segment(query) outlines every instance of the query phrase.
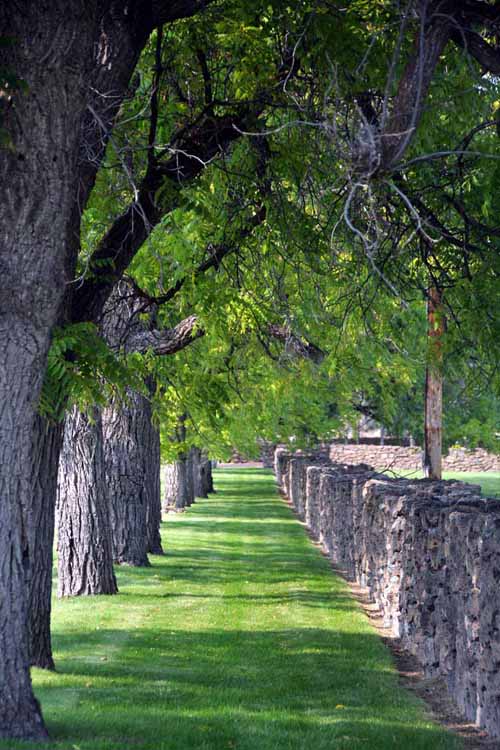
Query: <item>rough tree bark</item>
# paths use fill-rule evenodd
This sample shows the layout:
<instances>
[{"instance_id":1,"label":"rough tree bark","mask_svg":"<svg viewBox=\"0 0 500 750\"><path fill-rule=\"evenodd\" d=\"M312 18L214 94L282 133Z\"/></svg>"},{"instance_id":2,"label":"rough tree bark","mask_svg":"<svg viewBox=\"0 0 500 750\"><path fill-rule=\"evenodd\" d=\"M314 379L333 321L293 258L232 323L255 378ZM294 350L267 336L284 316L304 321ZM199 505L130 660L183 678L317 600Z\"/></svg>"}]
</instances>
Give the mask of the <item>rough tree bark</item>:
<instances>
[{"instance_id":1,"label":"rough tree bark","mask_svg":"<svg viewBox=\"0 0 500 750\"><path fill-rule=\"evenodd\" d=\"M113 557L115 562L138 566L149 565L147 554L163 555L160 533L161 515L160 488L160 438L157 428L153 425L150 399L142 394L129 390L125 402L116 400L103 411L104 460L107 490L110 504L113 539Z\"/></svg>"},{"instance_id":2,"label":"rough tree bark","mask_svg":"<svg viewBox=\"0 0 500 750\"><path fill-rule=\"evenodd\" d=\"M207 498L209 493L213 491L213 487L211 471L211 463L202 450L196 447L192 449L193 457L193 467L194 489L195 497L202 498Z\"/></svg>"},{"instance_id":3,"label":"rough tree bark","mask_svg":"<svg viewBox=\"0 0 500 750\"><path fill-rule=\"evenodd\" d=\"M105 482L110 511L113 547L113 558L116 563L134 566L149 566L147 554L148 543L147 528L148 488L146 472L148 468L145 453L147 449L144 440L147 433L150 414L145 396L128 389L125 399L115 399L103 412L102 418L103 424L104 450Z\"/></svg>"},{"instance_id":4,"label":"rough tree bark","mask_svg":"<svg viewBox=\"0 0 500 750\"><path fill-rule=\"evenodd\" d=\"M119 563L140 566L149 564L147 554L164 555L161 540L160 439L158 428L153 424L151 400L145 395L129 390L126 402L116 401L103 411L104 453L106 484L111 510L114 561ZM154 386L148 382L150 394L154 392Z\"/></svg>"},{"instance_id":5,"label":"rough tree bark","mask_svg":"<svg viewBox=\"0 0 500 750\"><path fill-rule=\"evenodd\" d=\"M58 524L58 596L73 596L118 593L112 562L112 550L108 503L104 485L103 448L101 418L97 409L91 419L74 408L66 419L64 438L59 467Z\"/></svg>"},{"instance_id":6,"label":"rough tree bark","mask_svg":"<svg viewBox=\"0 0 500 750\"><path fill-rule=\"evenodd\" d=\"M190 448L187 454L186 459L186 483L187 503L188 507L195 502L194 475L195 456L193 454L193 448Z\"/></svg>"},{"instance_id":7,"label":"rough tree bark","mask_svg":"<svg viewBox=\"0 0 500 750\"><path fill-rule=\"evenodd\" d=\"M181 455L176 461L170 464L166 465L164 475L165 492L163 506L164 513L172 509L181 510L189 505L188 468L187 459L185 455Z\"/></svg>"},{"instance_id":8,"label":"rough tree bark","mask_svg":"<svg viewBox=\"0 0 500 750\"><path fill-rule=\"evenodd\" d=\"M105 409L96 425L88 425L83 416L73 412L67 422L65 443L60 463L61 507L60 516L69 533L75 533L71 543L74 559L62 554L59 561L61 581L59 591L62 596L96 593L112 593L110 563L102 554L101 525L84 516L93 513L97 505L110 515L110 532L112 536L112 557L117 563L138 566L148 566L148 506L151 499L150 527L159 522L157 502L159 467L152 467L153 458L159 456L157 443L153 454L146 456L145 436L155 440L151 432L151 405L146 397L129 388L126 399L117 399ZM127 281L121 281L116 286L103 311L101 331L109 346L117 351L132 352L151 351L159 355L171 354L188 345L198 337L195 317L191 316L170 330L147 329L139 315L140 303ZM91 577L81 569L91 559L100 559L101 565L93 568ZM159 552L159 528L157 524L151 544ZM79 453L86 455L86 460L80 460ZM86 423L89 431L82 429ZM151 477L146 476L151 469Z\"/></svg>"},{"instance_id":9,"label":"rough tree bark","mask_svg":"<svg viewBox=\"0 0 500 750\"><path fill-rule=\"evenodd\" d=\"M51 641L50 624L55 507L54 499L57 494L57 481L59 457L64 431L63 423L51 424L41 416L36 417L33 446L32 481L33 493L31 506L27 509L27 524L29 532L29 553L31 574L28 584L28 601L30 665L48 669L54 669Z\"/></svg>"},{"instance_id":10,"label":"rough tree bark","mask_svg":"<svg viewBox=\"0 0 500 750\"><path fill-rule=\"evenodd\" d=\"M203 477L203 467L201 451L198 447L193 447L190 452L191 454L193 482L193 493L195 498L203 498L207 496Z\"/></svg>"},{"instance_id":11,"label":"rough tree bark","mask_svg":"<svg viewBox=\"0 0 500 750\"><path fill-rule=\"evenodd\" d=\"M213 481L212 464L211 460L207 458L206 461L207 486L207 494L215 493L215 490Z\"/></svg>"},{"instance_id":12,"label":"rough tree bark","mask_svg":"<svg viewBox=\"0 0 500 750\"><path fill-rule=\"evenodd\" d=\"M127 400L121 402L117 400L104 412L103 421L105 440L105 461L108 493L112 510L114 554L115 561L132 565L148 565L147 553L163 554L160 532L161 516L160 465L160 444L159 433L152 421L151 398L154 394L156 386L153 378L148 377L145 382L150 398L129 388ZM103 333L108 343L113 349L127 352L152 350L159 354L176 352L175 337L169 331L159 331L145 325L140 316L142 301L134 296L134 290L130 283L122 280L116 287L105 308L102 323ZM188 345L196 336L192 337L193 327L176 328L183 345ZM152 309L151 324L155 317Z\"/></svg>"},{"instance_id":13,"label":"rough tree bark","mask_svg":"<svg viewBox=\"0 0 500 750\"><path fill-rule=\"evenodd\" d=\"M147 551L152 554L159 555L164 555L160 534L161 520L160 453L160 437L159 430L153 422L151 415L151 403L147 401L146 407L149 411L145 423L145 431L143 436L144 450L144 456L146 463L145 471L146 493L147 498L146 517Z\"/></svg>"},{"instance_id":14,"label":"rough tree bark","mask_svg":"<svg viewBox=\"0 0 500 750\"><path fill-rule=\"evenodd\" d=\"M209 492L213 492L213 486L210 460L204 457L200 448L192 447L187 454L181 454L177 461L165 466L164 475L165 492L163 506L164 511L167 512L172 509L182 509L191 505L196 498L206 498Z\"/></svg>"},{"instance_id":15,"label":"rough tree bark","mask_svg":"<svg viewBox=\"0 0 500 750\"><path fill-rule=\"evenodd\" d=\"M32 739L45 739L46 733L39 706L32 692L29 668L29 647L27 625L27 596L26 581L29 577L29 544L23 511L29 503L30 469L35 400L41 384L39 375L40 365L36 360L44 357L47 343L30 320L4 314L0 316L0 334L2 341L0 376L0 584L0 737Z\"/></svg>"},{"instance_id":16,"label":"rough tree bark","mask_svg":"<svg viewBox=\"0 0 500 750\"><path fill-rule=\"evenodd\" d=\"M428 291L427 311L428 325L429 361L426 370L425 392L424 427L424 447L423 468L425 477L441 480L442 476L442 393L443 383L442 368L443 364L442 341L444 330L444 315L441 291L433 284Z\"/></svg>"},{"instance_id":17,"label":"rough tree bark","mask_svg":"<svg viewBox=\"0 0 500 750\"><path fill-rule=\"evenodd\" d=\"M203 494L202 493L201 497L208 497L209 494L214 492L212 472L212 465L210 460L202 451L201 462L201 474Z\"/></svg>"}]
</instances>

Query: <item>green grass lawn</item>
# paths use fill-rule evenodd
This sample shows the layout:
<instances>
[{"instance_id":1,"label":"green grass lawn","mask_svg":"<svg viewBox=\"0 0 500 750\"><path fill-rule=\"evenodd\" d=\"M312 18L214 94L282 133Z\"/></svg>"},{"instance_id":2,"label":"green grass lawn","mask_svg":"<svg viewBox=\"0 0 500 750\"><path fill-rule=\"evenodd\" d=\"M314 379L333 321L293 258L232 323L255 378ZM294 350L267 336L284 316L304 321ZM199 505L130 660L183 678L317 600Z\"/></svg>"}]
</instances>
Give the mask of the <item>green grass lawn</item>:
<instances>
[{"instance_id":1,"label":"green grass lawn","mask_svg":"<svg viewBox=\"0 0 500 750\"><path fill-rule=\"evenodd\" d=\"M52 739L50 748L69 750L310 750L402 750L459 750L461 742L428 720L422 703L399 686L390 654L340 580L276 493L272 474L261 470L233 470L216 473L217 495L197 503L185 513L169 517L164 525L166 557L153 559L153 566L147 570L119 569L120 596L55 602L54 635L57 674L34 671L34 682ZM8 742L0 745L10 750L31 745Z\"/></svg>"},{"instance_id":2,"label":"green grass lawn","mask_svg":"<svg viewBox=\"0 0 500 750\"><path fill-rule=\"evenodd\" d=\"M500 472L485 472L481 473L459 472L443 472L443 479L457 479L461 481L473 484L478 484L481 486L482 494L489 497L500 497ZM424 475L421 471L395 468L389 471L388 474L391 475L395 474L399 476L420 478Z\"/></svg>"}]
</instances>

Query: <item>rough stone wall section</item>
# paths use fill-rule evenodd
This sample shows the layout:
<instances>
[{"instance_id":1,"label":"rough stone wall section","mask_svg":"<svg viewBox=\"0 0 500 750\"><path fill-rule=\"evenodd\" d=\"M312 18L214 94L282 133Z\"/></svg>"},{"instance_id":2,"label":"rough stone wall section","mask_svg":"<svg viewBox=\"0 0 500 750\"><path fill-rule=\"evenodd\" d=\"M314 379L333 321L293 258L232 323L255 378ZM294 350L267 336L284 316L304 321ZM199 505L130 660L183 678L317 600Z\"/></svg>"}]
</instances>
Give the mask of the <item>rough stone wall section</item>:
<instances>
[{"instance_id":1,"label":"rough stone wall section","mask_svg":"<svg viewBox=\"0 0 500 750\"><path fill-rule=\"evenodd\" d=\"M462 448L450 449L449 454L443 458L443 466L445 470L452 471L485 472L483 471L500 471L500 456L489 453L483 449L477 449L474 451L468 451Z\"/></svg>"},{"instance_id":2,"label":"rough stone wall section","mask_svg":"<svg viewBox=\"0 0 500 750\"><path fill-rule=\"evenodd\" d=\"M330 459L335 462L353 464L366 463L382 469L396 468L401 469L418 470L422 469L422 452L420 448L389 445L353 444L339 444L335 443L330 446ZM449 454L443 458L443 471L473 472L500 471L500 456L489 453L482 449L471 451L460 448L450 449Z\"/></svg>"},{"instance_id":3,"label":"rough stone wall section","mask_svg":"<svg viewBox=\"0 0 500 750\"><path fill-rule=\"evenodd\" d=\"M481 497L479 486L453 481L392 479L366 465L354 466L324 462L324 456L293 455L280 448L275 455L276 476L281 490L290 499L316 539L320 541L330 557L347 575L365 588L382 613L386 625L418 659L426 676L444 678L451 695L465 716L496 737L500 737L500 500Z\"/></svg>"}]
</instances>

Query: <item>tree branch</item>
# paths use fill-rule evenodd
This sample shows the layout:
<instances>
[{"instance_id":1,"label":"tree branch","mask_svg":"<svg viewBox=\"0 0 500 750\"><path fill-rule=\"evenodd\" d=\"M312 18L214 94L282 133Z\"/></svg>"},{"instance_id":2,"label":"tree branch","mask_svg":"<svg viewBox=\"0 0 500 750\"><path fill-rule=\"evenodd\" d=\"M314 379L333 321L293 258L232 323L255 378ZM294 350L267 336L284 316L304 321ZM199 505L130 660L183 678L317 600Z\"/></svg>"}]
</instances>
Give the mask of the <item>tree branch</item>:
<instances>
[{"instance_id":1,"label":"tree branch","mask_svg":"<svg viewBox=\"0 0 500 750\"><path fill-rule=\"evenodd\" d=\"M482 38L479 34L468 29L453 30L450 37L457 46L464 49L470 55L476 59L485 71L494 74L500 74L500 50L492 46Z\"/></svg>"},{"instance_id":2,"label":"tree branch","mask_svg":"<svg viewBox=\"0 0 500 750\"><path fill-rule=\"evenodd\" d=\"M197 126L186 132L182 141L177 143L169 159L149 164L135 200L128 207L114 222L99 243L88 264L88 276L74 294L72 310L72 322L98 321L106 301L114 285L121 277L133 258L159 221L178 205L180 187L200 174L208 163L228 148L230 144L240 136L242 121L238 115L213 118L207 118ZM171 193L167 205L162 207L156 193L165 185L170 185Z\"/></svg>"},{"instance_id":3,"label":"tree branch","mask_svg":"<svg viewBox=\"0 0 500 750\"><path fill-rule=\"evenodd\" d=\"M414 44L414 50L403 71L393 103L392 112L382 129L381 138L381 169L388 170L400 160L414 136L422 115L426 98L440 57L450 37L457 9L456 4L448 2L439 2L430 4L427 0L420 0L420 26Z\"/></svg>"},{"instance_id":4,"label":"tree branch","mask_svg":"<svg viewBox=\"0 0 500 750\"><path fill-rule=\"evenodd\" d=\"M185 348L199 338L205 335L205 332L197 325L198 319L196 315L191 315L170 329L157 329L149 331L135 329L127 339L126 347L129 352L145 353L149 351L160 356L171 355Z\"/></svg>"},{"instance_id":5,"label":"tree branch","mask_svg":"<svg viewBox=\"0 0 500 750\"><path fill-rule=\"evenodd\" d=\"M197 266L193 274L195 278L200 276L212 268L218 270L223 259L240 249L240 242L250 236L254 228L260 225L265 221L266 215L266 210L265 206L260 206L248 223L241 231L238 238L239 242L235 243L214 245L210 244L206 246L205 255L209 256ZM186 281L186 277L182 277L162 295L154 297L142 292L143 298L147 300L147 306L166 304L181 290Z\"/></svg>"}]
</instances>

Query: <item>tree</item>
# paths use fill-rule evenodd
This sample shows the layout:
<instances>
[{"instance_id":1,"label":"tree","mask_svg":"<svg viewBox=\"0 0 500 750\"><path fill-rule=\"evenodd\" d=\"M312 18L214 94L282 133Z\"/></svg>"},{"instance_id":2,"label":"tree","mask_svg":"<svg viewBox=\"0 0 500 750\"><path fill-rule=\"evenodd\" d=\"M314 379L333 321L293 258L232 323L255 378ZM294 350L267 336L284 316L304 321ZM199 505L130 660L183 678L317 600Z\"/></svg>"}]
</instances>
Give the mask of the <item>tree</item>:
<instances>
[{"instance_id":1,"label":"tree","mask_svg":"<svg viewBox=\"0 0 500 750\"><path fill-rule=\"evenodd\" d=\"M118 591L112 564L112 537L104 483L104 463L101 416L97 410L90 416L82 413L75 408L66 420L64 445L61 454L58 507L58 596L67 596L98 594L113 594Z\"/></svg>"},{"instance_id":2,"label":"tree","mask_svg":"<svg viewBox=\"0 0 500 750\"><path fill-rule=\"evenodd\" d=\"M76 407L66 418L64 447L60 457L58 544L59 553L58 572L60 597L87 594L112 594L117 592L112 562L148 566L147 551L149 542L146 525L150 500L145 471L152 467L144 454L145 447L144 438L149 427L144 382L141 391L128 388L122 397L115 396L104 409L95 410L90 418ZM102 333L110 349L118 354L147 354L166 355L173 354L192 343L201 334L196 329L196 316L189 317L171 329L146 328L139 317L139 303L128 283L121 281L115 288L103 312ZM119 404L120 397L130 404Z\"/></svg>"},{"instance_id":3,"label":"tree","mask_svg":"<svg viewBox=\"0 0 500 750\"><path fill-rule=\"evenodd\" d=\"M242 114L249 114L250 120L262 108L262 101L218 103L222 110L229 108L230 114L215 114L213 106L206 111L206 99L194 112L190 110L187 118L182 115L184 121L179 126L178 117L185 104L182 92L178 96L178 111L167 111L166 125L159 121L158 108L162 42L162 34L158 32L155 44L155 70L151 92L146 92L151 99L151 116L146 138L146 154L138 192L127 183L127 189L122 191L118 206L124 208L107 218L109 227L90 253L85 242L81 255L85 280L66 304L64 318L70 322L69 330L75 330L88 321L98 322L101 318L106 301L125 268L163 217L168 215L179 203L182 185L194 179L216 155L223 153L234 140L242 135L235 125L243 125ZM172 147L156 147L156 130L172 126L173 121ZM214 267L220 260L219 253L211 254L200 263L200 270ZM52 452L49 457L52 463L57 462L59 445L51 439ZM77 361L80 353L68 346L64 357ZM41 500L46 507L53 504L53 488ZM45 431L40 430L34 443L49 440ZM202 92L206 92L205 71L203 67L200 76ZM110 160L115 157L114 143L110 143L111 153ZM271 71L271 83L276 85L276 74ZM59 361L60 372L65 373L68 369ZM280 70L280 77L288 74L286 66ZM93 215L92 200L86 214ZM35 473L32 480L35 484L38 480ZM177 288L177 283L172 286L172 292Z\"/></svg>"},{"instance_id":4,"label":"tree","mask_svg":"<svg viewBox=\"0 0 500 750\"><path fill-rule=\"evenodd\" d=\"M2 5L0 12L0 33L16 40L8 47L2 47L0 64L26 85L3 105L3 124L8 145L2 155L0 220L5 233L1 256L4 283L1 313L2 350L0 384L3 406L0 433L2 481L0 568L11 572L2 580L0 618L2 664L0 670L0 736L45 739L46 732L30 687L27 630L27 596L24 584L23 550L29 549L23 537L22 508L30 506L30 466L37 402L42 386L51 332L57 320L63 318L64 298L75 267L81 214L101 163L108 134L127 89L141 49L155 26L198 11L202 3L189 2L172 5L157 3L147 9L140 1L116 10L111 3L91 4L83 14L77 2L48 8L27 3ZM93 148L91 160L80 159L84 145ZM113 99L104 96L113 90Z\"/></svg>"},{"instance_id":5,"label":"tree","mask_svg":"<svg viewBox=\"0 0 500 750\"><path fill-rule=\"evenodd\" d=\"M495 80L472 75L470 57L495 74L500 67L494 36L499 11L490 3L416 1L405 4L352 2L346 7L330 3L285 5L277 1L250 8L236 1L210 5L212 15L193 20L163 46L161 27L180 17L194 15L206 3L187 0L174 3L91 3L84 11L73 1L63 7L36 7L31 3L4 4L0 10L0 32L15 40L0 50L2 77L15 82L8 97L2 85L3 154L0 217L5 237L1 257L4 280L1 313L2 334L0 449L2 476L0 512L0 568L10 574L0 585L0 653L7 655L0 671L0 736L43 737L45 733L28 681L25 574L31 543L25 519L41 515L41 506L33 513L30 486L53 486L53 481L38 481L33 454L56 458L60 443L35 417L54 326L97 324L115 284L153 232L162 230L182 206L185 185L197 183L190 196L200 213L214 210L206 175L217 176L210 162L227 154L226 173L213 181L237 197L224 224L247 212L256 216L262 182L257 170L253 202L238 203L243 192L229 178L243 133L254 132L257 143L266 140L274 161L265 178L273 184L265 223L277 220L285 252L268 272L277 293L266 300L280 324L290 307L277 269L327 269L345 294L367 311L381 286L406 303L435 276L451 326L445 340L454 341L453 325L478 333L467 351L485 361L492 358L492 323L484 306L470 314L470 292L483 301L496 290L497 274L487 250L498 247L498 229L480 213L489 210L484 191L469 190L475 182L494 185L493 160L472 155L495 150L484 115L493 99ZM146 125L136 125L138 151L124 151L116 121L134 103L131 78L141 52L156 62L149 82L150 116ZM83 209L89 221L99 205L94 188L107 182L101 163L116 156L123 164L128 183L120 182L117 202L93 226L95 242L80 245ZM455 107L452 118L434 105L451 102L450 91L467 91L472 107ZM290 327L300 335L315 328L303 300ZM178 283L174 256L164 266L170 275L167 288ZM431 236L434 251L423 258L419 247L422 236ZM247 308L262 330L264 313L247 301ZM437 123L428 148L426 121L432 116ZM240 286L243 275L236 256L232 270ZM313 236L321 230L334 241L317 243ZM300 252L310 244L321 249L319 256ZM164 60L169 46L177 53L175 60ZM313 124L306 135L296 122ZM154 29L159 29L150 48L146 45ZM369 360L351 351L352 361ZM347 403L347 392L335 400ZM139 167L130 171L130 157ZM168 96L161 95L167 80Z\"/></svg>"}]
</instances>

